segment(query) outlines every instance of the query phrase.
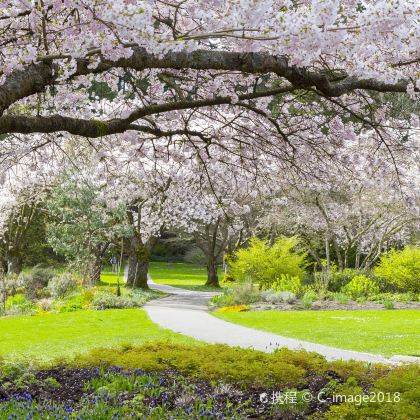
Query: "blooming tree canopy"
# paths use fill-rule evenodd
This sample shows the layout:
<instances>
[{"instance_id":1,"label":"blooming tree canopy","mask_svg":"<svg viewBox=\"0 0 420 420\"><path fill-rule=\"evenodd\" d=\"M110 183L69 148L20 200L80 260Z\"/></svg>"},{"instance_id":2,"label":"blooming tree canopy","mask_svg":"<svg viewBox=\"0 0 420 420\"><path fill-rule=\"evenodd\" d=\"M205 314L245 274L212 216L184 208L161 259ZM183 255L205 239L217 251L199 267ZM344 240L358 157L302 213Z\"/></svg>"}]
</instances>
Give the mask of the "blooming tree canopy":
<instances>
[{"instance_id":1,"label":"blooming tree canopy","mask_svg":"<svg viewBox=\"0 0 420 420\"><path fill-rule=\"evenodd\" d=\"M129 131L142 132L141 142L149 136L185 135L204 142L212 141L197 130L196 113L204 111L208 118L221 118L219 113L228 113L232 117L253 118L254 114L270 120L274 97L280 122L270 121L284 139L302 132L291 119L328 107L337 108L367 124L385 121L386 110L366 112L373 92L408 92L413 98L418 91L419 48L418 2L414 0L394 1L317 0L296 2L289 0L251 0L205 1L199 0L141 1L119 0L112 1L46 0L32 2L25 0L1 0L0 7L0 134L21 133L67 133L93 138ZM296 112L289 107L303 91L312 95L298 106L302 112ZM329 123L329 117L317 118L310 130ZM375 98L381 106L387 100Z\"/></svg>"}]
</instances>

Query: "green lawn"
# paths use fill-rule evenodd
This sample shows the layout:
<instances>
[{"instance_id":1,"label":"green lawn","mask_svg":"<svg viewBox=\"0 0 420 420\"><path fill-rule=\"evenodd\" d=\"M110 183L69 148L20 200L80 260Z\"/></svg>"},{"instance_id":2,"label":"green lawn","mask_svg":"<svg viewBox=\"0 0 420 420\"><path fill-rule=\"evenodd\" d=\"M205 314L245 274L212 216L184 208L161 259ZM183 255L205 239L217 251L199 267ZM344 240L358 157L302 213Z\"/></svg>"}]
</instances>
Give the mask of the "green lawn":
<instances>
[{"instance_id":1,"label":"green lawn","mask_svg":"<svg viewBox=\"0 0 420 420\"><path fill-rule=\"evenodd\" d=\"M112 273L112 269L111 265L108 265L104 266L101 272L100 279L101 277L101 283L110 284L112 285L117 284L117 280L118 276L117 273L113 272ZM124 281L124 266L120 268L119 280L121 285L123 285Z\"/></svg>"},{"instance_id":2,"label":"green lawn","mask_svg":"<svg viewBox=\"0 0 420 420\"><path fill-rule=\"evenodd\" d=\"M0 356L10 359L19 359L26 358L43 361L59 357L68 357L77 353L85 353L94 348L103 347L110 347L126 343L139 344L151 341L169 340L184 343L198 343L192 339L160 328L149 319L145 311L138 309L115 309L102 311L95 311L87 310L65 313L0 319Z\"/></svg>"},{"instance_id":3,"label":"green lawn","mask_svg":"<svg viewBox=\"0 0 420 420\"><path fill-rule=\"evenodd\" d=\"M188 263L174 263L169 267L167 262L152 262L150 265L149 273L154 282L158 283L167 284L176 287L180 287L192 290L200 290L204 291L212 290L214 289L204 286L207 279L207 271L205 266Z\"/></svg>"},{"instance_id":4,"label":"green lawn","mask_svg":"<svg viewBox=\"0 0 420 420\"><path fill-rule=\"evenodd\" d=\"M358 310L356 311L285 311L243 312L239 313L231 312L215 312L214 315L222 319L250 327L311 342L323 344L341 348L373 353L388 356L399 354L404 355L420 356L420 311L412 310L386 310L378 311L370 310L366 311Z\"/></svg>"}]
</instances>

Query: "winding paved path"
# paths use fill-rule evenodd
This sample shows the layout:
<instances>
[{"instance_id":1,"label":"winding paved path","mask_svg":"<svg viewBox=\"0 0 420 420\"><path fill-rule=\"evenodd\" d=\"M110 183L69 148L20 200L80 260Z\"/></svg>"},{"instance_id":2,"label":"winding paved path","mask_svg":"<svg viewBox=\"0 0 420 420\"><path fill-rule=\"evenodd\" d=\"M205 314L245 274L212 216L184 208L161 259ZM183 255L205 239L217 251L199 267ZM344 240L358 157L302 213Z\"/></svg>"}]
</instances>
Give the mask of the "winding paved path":
<instances>
[{"instance_id":1,"label":"winding paved path","mask_svg":"<svg viewBox=\"0 0 420 420\"><path fill-rule=\"evenodd\" d=\"M286 337L245 327L221 320L209 314L207 304L210 298L218 292L196 292L156 283L149 279L149 287L171 294L167 297L150 301L144 307L153 322L167 329L210 343L217 343L246 348L251 348L267 352L271 352L280 347L286 347L290 349L303 349L324 355L328 361L337 359L348 360L352 359L365 362L395 364L407 361L412 362L419 359L400 356L395 356L387 360L383 356L341 349Z\"/></svg>"}]
</instances>

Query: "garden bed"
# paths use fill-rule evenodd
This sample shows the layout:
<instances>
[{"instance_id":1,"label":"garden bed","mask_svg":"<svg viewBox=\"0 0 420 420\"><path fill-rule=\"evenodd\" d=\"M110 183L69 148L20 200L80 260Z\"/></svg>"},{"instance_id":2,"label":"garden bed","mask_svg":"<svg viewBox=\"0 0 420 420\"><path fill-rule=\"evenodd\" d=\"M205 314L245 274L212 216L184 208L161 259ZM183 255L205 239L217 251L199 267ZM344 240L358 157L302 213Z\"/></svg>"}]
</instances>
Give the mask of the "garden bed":
<instances>
[{"instance_id":1,"label":"garden bed","mask_svg":"<svg viewBox=\"0 0 420 420\"><path fill-rule=\"evenodd\" d=\"M311 353L282 349L270 354L218 345L194 346L161 343L142 346L95 350L89 355L80 357L67 364L35 369L23 364L0 363L0 418L37 420L45 418L66 419L95 419L107 420L145 418L158 420L171 418L242 419L246 418L265 419L350 419L371 417L384 419L413 418L420 408L416 393L419 388L419 367L414 365L394 368L378 365L372 366L354 362L327 362L321 356ZM353 397L387 392L399 399L383 405L377 402L364 403L334 402L331 396L338 394Z\"/></svg>"},{"instance_id":2,"label":"garden bed","mask_svg":"<svg viewBox=\"0 0 420 420\"><path fill-rule=\"evenodd\" d=\"M346 303L341 303L337 301L325 300L317 300L312 303L311 307L307 308L304 307L301 301L297 301L294 303L281 302L277 303L259 302L249 305L249 311L261 311L270 310L287 311L310 310L316 311L335 310L378 310L387 309L383 303L368 301L362 303L354 301L350 301ZM393 309L401 309L399 310L407 309L420 310L420 302L393 302Z\"/></svg>"}]
</instances>

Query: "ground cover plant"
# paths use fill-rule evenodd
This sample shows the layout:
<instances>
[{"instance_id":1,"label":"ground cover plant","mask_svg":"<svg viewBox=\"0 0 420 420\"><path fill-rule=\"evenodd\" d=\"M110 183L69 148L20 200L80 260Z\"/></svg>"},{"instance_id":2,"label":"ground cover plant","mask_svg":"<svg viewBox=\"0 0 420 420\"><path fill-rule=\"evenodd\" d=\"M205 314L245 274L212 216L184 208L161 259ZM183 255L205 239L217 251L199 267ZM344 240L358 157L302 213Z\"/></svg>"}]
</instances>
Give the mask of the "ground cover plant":
<instances>
[{"instance_id":1,"label":"ground cover plant","mask_svg":"<svg viewBox=\"0 0 420 420\"><path fill-rule=\"evenodd\" d=\"M347 311L338 310L334 311L263 311L235 312L217 311L212 314L222 319L249 327L271 332L281 335L301 339L306 341L324 344L336 347L390 356L398 354L403 355L420 356L418 345L420 338L419 334L420 328L420 314L418 310L383 311L367 310Z\"/></svg>"},{"instance_id":2,"label":"ground cover plant","mask_svg":"<svg viewBox=\"0 0 420 420\"><path fill-rule=\"evenodd\" d=\"M219 345L193 346L182 344L157 343L108 349L98 349L86 355L73 359L66 364L32 367L25 363L0 362L0 414L5 418L41 419L51 415L56 419L121 419L136 418L167 419L174 418L239 419L248 418L275 419L340 418L349 419L372 415L386 419L413 418L419 407L419 366L392 367L351 362L328 362L320 356L313 353L280 349L271 354ZM332 403L329 397L335 393L350 396L368 395L373 392L389 392L394 400L386 404L354 403ZM292 402L281 400L286 395L294 395Z\"/></svg>"}]
</instances>

